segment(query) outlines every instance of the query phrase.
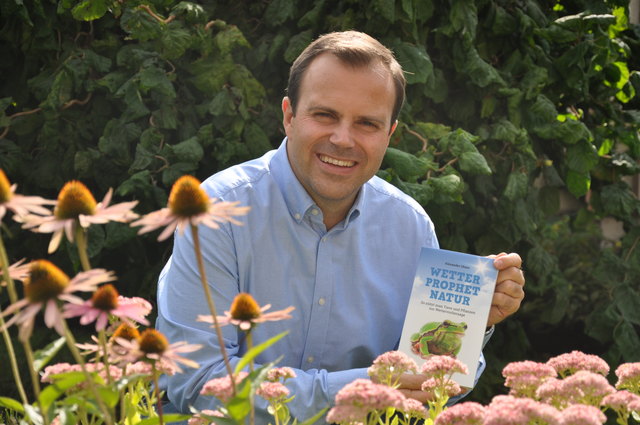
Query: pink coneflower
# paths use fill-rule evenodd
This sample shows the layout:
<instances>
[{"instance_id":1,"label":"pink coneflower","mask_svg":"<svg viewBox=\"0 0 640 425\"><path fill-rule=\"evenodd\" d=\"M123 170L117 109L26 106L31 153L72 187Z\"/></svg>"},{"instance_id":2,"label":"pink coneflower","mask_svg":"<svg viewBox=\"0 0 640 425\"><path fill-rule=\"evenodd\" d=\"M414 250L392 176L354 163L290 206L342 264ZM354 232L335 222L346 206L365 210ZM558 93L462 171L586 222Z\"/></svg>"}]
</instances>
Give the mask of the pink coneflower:
<instances>
[{"instance_id":1,"label":"pink coneflower","mask_svg":"<svg viewBox=\"0 0 640 425\"><path fill-rule=\"evenodd\" d=\"M48 215L50 211L42 205L54 205L55 201L46 199L36 196L25 196L15 193L17 185L11 185L4 171L0 168L0 222L8 210L13 211L15 219L19 221L19 217L31 214Z\"/></svg>"},{"instance_id":2,"label":"pink coneflower","mask_svg":"<svg viewBox=\"0 0 640 425\"><path fill-rule=\"evenodd\" d=\"M549 405L527 398L500 395L493 398L492 402L485 408L484 425L519 425L523 424L556 425L561 425L561 413L555 408Z\"/></svg>"},{"instance_id":3,"label":"pink coneflower","mask_svg":"<svg viewBox=\"0 0 640 425\"><path fill-rule=\"evenodd\" d=\"M603 359L596 355L586 354L580 351L575 350L569 353L565 353L551 358L547 361L548 365L554 368L561 377L565 377L578 371L582 370L600 374L606 376L609 372L609 365Z\"/></svg>"},{"instance_id":4,"label":"pink coneflower","mask_svg":"<svg viewBox=\"0 0 640 425\"><path fill-rule=\"evenodd\" d=\"M49 254L54 252L59 246L63 233L70 242L74 242L74 235L78 225L85 229L92 224L103 224L110 221L121 222L128 222L138 217L132 210L139 201L126 202L109 206L113 194L110 188L101 203L96 203L95 198L84 184L78 181L73 180L66 183L59 193L57 202L53 214L41 217L32 215L23 217L23 227L41 233L53 233L48 250Z\"/></svg>"},{"instance_id":5,"label":"pink coneflower","mask_svg":"<svg viewBox=\"0 0 640 425\"><path fill-rule=\"evenodd\" d=\"M562 385L565 392L570 395L572 404L578 403L599 406L604 396L615 392L615 388L611 386L605 377L600 374L587 371L578 371L564 379Z\"/></svg>"},{"instance_id":6,"label":"pink coneflower","mask_svg":"<svg viewBox=\"0 0 640 425\"><path fill-rule=\"evenodd\" d=\"M202 395L214 396L224 403L230 401L234 394L234 387L229 376L228 375L224 377L211 379L205 383L200 393ZM248 372L241 371L234 376L234 383L237 385L248 376Z\"/></svg>"},{"instance_id":7,"label":"pink coneflower","mask_svg":"<svg viewBox=\"0 0 640 425\"><path fill-rule=\"evenodd\" d=\"M186 175L181 177L173 184L168 201L168 207L148 214L133 223L132 226L142 226L138 233L143 234L164 227L164 229L158 237L158 241L166 240L177 228L181 235L187 225L197 226L201 224L214 229L220 228L218 223L230 222L234 224L241 225L233 216L244 215L249 211L250 207L238 207L239 202L223 202L214 198L210 199L206 193L200 186L200 182L192 176Z\"/></svg>"},{"instance_id":8,"label":"pink coneflower","mask_svg":"<svg viewBox=\"0 0 640 425\"><path fill-rule=\"evenodd\" d=\"M248 331L257 324L268 321L276 321L288 319L292 317L289 313L296 308L291 306L282 310L267 313L263 313L270 308L271 304L260 307L252 296L247 293L240 293L234 298L229 311L225 311L223 316L217 316L217 321L220 326L231 324L237 326L244 331ZM198 315L197 321L209 323L214 323L212 315Z\"/></svg>"},{"instance_id":9,"label":"pink coneflower","mask_svg":"<svg viewBox=\"0 0 640 425\"><path fill-rule=\"evenodd\" d=\"M64 309L64 317L68 318L80 316L80 324L85 325L96 321L96 330L100 331L106 328L110 316L114 316L126 321L130 320L147 325L150 323L144 317L150 313L152 308L150 303L140 298L133 300L120 296L114 286L110 284L106 284L97 289L94 293L91 299L79 302L72 302L66 305Z\"/></svg>"},{"instance_id":10,"label":"pink coneflower","mask_svg":"<svg viewBox=\"0 0 640 425\"><path fill-rule=\"evenodd\" d=\"M19 336L22 341L26 341L31 335L36 314L44 308L45 312L45 323L47 327L56 329L59 334L63 335L63 317L58 305L58 299L68 302L81 301L81 299L71 293L78 291L87 292L93 292L99 284L114 280L113 274L102 269L95 269L80 273L70 280L68 276L52 263L46 260L38 260L30 263L29 276L23 280L25 298L11 305L3 312L3 316L15 314L4 326L8 327L15 323L20 327Z\"/></svg>"},{"instance_id":11,"label":"pink coneflower","mask_svg":"<svg viewBox=\"0 0 640 425\"><path fill-rule=\"evenodd\" d=\"M415 373L418 369L416 362L404 353L400 351L390 351L379 355L368 369L368 375L378 382L388 385L393 386L397 384L397 380L401 374L409 372Z\"/></svg>"},{"instance_id":12,"label":"pink coneflower","mask_svg":"<svg viewBox=\"0 0 640 425\"><path fill-rule=\"evenodd\" d=\"M290 392L288 388L283 384L279 382L263 382L256 391L256 394L263 398L271 403L281 402L282 401L289 396Z\"/></svg>"},{"instance_id":13,"label":"pink coneflower","mask_svg":"<svg viewBox=\"0 0 640 425\"><path fill-rule=\"evenodd\" d=\"M9 277L13 280L24 281L24 279L28 277L30 267L30 263L23 264L26 259L22 259L17 262L13 264L8 267L9 273ZM6 281L2 277L3 275L3 271L0 267L0 286L6 286Z\"/></svg>"},{"instance_id":14,"label":"pink coneflower","mask_svg":"<svg viewBox=\"0 0 640 425\"><path fill-rule=\"evenodd\" d=\"M145 361L156 364L161 369L167 370L170 368L180 373L183 372L178 363L195 368L200 367L197 362L181 356L178 354L194 352L201 348L201 344L188 344L183 341L174 343L170 345L164 335L155 329L148 328L143 331L137 339L128 340L124 338L115 338L115 342L120 346L118 349L125 352L119 356L122 363L129 363L137 361Z\"/></svg>"},{"instance_id":15,"label":"pink coneflower","mask_svg":"<svg viewBox=\"0 0 640 425\"><path fill-rule=\"evenodd\" d=\"M522 397L533 397L537 388L547 379L557 376L556 370L551 366L547 364L531 361L511 362L503 368L502 375L506 378L504 385L510 388L510 395Z\"/></svg>"},{"instance_id":16,"label":"pink coneflower","mask_svg":"<svg viewBox=\"0 0 640 425\"><path fill-rule=\"evenodd\" d=\"M268 371L266 379L271 382L278 382L281 378L284 382L288 379L295 378L296 374L292 368L288 367L279 367L277 368L273 368Z\"/></svg>"},{"instance_id":17,"label":"pink coneflower","mask_svg":"<svg viewBox=\"0 0 640 425\"><path fill-rule=\"evenodd\" d=\"M640 362L633 363L626 363L622 364L616 369L615 373L618 378L618 380L616 384L616 388L621 389L626 389L635 393L640 393Z\"/></svg>"},{"instance_id":18,"label":"pink coneflower","mask_svg":"<svg viewBox=\"0 0 640 425\"><path fill-rule=\"evenodd\" d=\"M561 425L603 425L606 421L606 417L602 411L596 407L582 404L574 404L561 411Z\"/></svg>"},{"instance_id":19,"label":"pink coneflower","mask_svg":"<svg viewBox=\"0 0 640 425\"><path fill-rule=\"evenodd\" d=\"M444 355L439 356L431 356L420 368L420 373L435 378L447 376L450 376L454 373L469 374L468 369L466 365L457 359Z\"/></svg>"},{"instance_id":20,"label":"pink coneflower","mask_svg":"<svg viewBox=\"0 0 640 425\"><path fill-rule=\"evenodd\" d=\"M452 406L447 409L438 416L435 421L435 425L483 425L483 423L485 412L485 407L476 402L463 402Z\"/></svg>"}]
</instances>

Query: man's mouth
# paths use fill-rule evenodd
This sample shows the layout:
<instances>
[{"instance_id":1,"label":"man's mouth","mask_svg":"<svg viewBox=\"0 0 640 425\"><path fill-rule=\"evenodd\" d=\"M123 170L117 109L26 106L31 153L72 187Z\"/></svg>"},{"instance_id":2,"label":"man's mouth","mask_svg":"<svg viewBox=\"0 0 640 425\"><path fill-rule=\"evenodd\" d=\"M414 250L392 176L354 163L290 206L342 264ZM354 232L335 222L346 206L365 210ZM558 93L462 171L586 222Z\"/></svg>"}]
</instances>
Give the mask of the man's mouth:
<instances>
[{"instance_id":1,"label":"man's mouth","mask_svg":"<svg viewBox=\"0 0 640 425\"><path fill-rule=\"evenodd\" d=\"M322 162L330 164L341 167L351 167L355 165L355 161L340 160L324 155L320 155L319 158Z\"/></svg>"}]
</instances>

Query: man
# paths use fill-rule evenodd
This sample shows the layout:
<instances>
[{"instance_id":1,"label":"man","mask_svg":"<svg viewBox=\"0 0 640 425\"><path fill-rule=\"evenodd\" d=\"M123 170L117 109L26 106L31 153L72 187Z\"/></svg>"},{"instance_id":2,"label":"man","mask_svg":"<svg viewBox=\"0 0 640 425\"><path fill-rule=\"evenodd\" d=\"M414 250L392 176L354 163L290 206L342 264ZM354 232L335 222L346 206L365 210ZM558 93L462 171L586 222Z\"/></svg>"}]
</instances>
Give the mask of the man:
<instances>
[{"instance_id":1,"label":"man","mask_svg":"<svg viewBox=\"0 0 640 425\"><path fill-rule=\"evenodd\" d=\"M332 402L337 391L355 378L367 378L366 369L376 356L397 348L421 246L438 247L432 222L419 204L375 175L397 124L398 115L403 102L405 82L401 67L388 49L366 34L351 31L324 35L309 46L292 65L287 93L281 104L286 137L278 150L269 152L262 157L217 173L202 184L210 196L252 207L242 226L226 225L217 230L200 230L207 275L219 311L227 310L238 292L250 292L260 305L272 304L274 311L294 305L293 320L260 324L251 332L257 344L285 330L290 333L258 358L262 364L282 357L277 366L295 367L297 378L286 382L295 398L289 405L292 415L303 421ZM195 322L196 314L209 314L200 287L191 236L176 237L173 256L161 274L158 293L159 310L158 327L171 341L184 340L205 345L190 357L202 366L171 377L167 384L167 396L179 410L187 412L190 405L203 409L215 405L211 397L198 396L204 382L226 374L215 336L208 324ZM524 296L520 257L516 254L500 254L494 262L499 274L487 328L515 312ZM242 333L231 327L224 327L225 346L234 365L246 350ZM422 401L420 377L408 375L402 378L401 391ZM259 404L257 423L266 423L266 414Z\"/></svg>"}]
</instances>

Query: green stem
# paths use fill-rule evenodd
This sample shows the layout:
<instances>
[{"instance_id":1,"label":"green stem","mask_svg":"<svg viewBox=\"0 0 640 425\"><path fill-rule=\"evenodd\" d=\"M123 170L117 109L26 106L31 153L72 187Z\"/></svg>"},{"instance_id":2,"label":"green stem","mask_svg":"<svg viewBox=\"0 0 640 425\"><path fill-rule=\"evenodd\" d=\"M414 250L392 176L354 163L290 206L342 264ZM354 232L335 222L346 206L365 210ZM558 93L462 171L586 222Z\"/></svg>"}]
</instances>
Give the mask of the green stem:
<instances>
[{"instance_id":1,"label":"green stem","mask_svg":"<svg viewBox=\"0 0 640 425\"><path fill-rule=\"evenodd\" d=\"M12 340L8 330L5 327L5 322L1 312L0 313L0 326L7 349L11 368L19 395L24 405L29 402L28 401L20 375ZM17 300L17 296L14 283L9 272L9 264L1 233L0 234L0 263L2 267L2 273L3 279L7 284L10 301L13 305Z\"/></svg>"},{"instance_id":2,"label":"green stem","mask_svg":"<svg viewBox=\"0 0 640 425\"><path fill-rule=\"evenodd\" d=\"M160 397L160 390L158 376L159 375L155 362L152 362L152 375L154 383L154 389L158 415L159 421L159 425L163 425L163 410L162 401Z\"/></svg>"},{"instance_id":3,"label":"green stem","mask_svg":"<svg viewBox=\"0 0 640 425\"><path fill-rule=\"evenodd\" d=\"M226 350L221 328L218 321L215 305L208 286L204 264L202 257L197 226L191 224L191 229L193 237L195 254L196 256L201 281L209 309L212 315L218 341L225 365L232 384L233 395L236 395L236 388L235 381L233 377L233 373Z\"/></svg>"},{"instance_id":4,"label":"green stem","mask_svg":"<svg viewBox=\"0 0 640 425\"><path fill-rule=\"evenodd\" d=\"M99 331L99 342L103 352L103 358L102 360L105 367L107 378L108 383L111 384L113 380L111 376L110 369L110 364L108 354L108 348L105 330L103 329Z\"/></svg>"},{"instance_id":5,"label":"green stem","mask_svg":"<svg viewBox=\"0 0 640 425\"><path fill-rule=\"evenodd\" d=\"M253 394L250 398L250 424L253 425L255 424L255 412L254 397ZM253 340L251 331L251 327L246 333L247 351L250 351L253 347ZM250 372L254 372L254 359L252 358L249 363L249 368ZM274 415L276 419L276 423L278 420L278 412L274 411Z\"/></svg>"},{"instance_id":6,"label":"green stem","mask_svg":"<svg viewBox=\"0 0 640 425\"><path fill-rule=\"evenodd\" d=\"M79 257L82 267L84 271L89 271L91 268L89 260L87 253L87 238L85 233L85 229L81 225L77 219L75 225L76 226L75 230L76 244Z\"/></svg>"},{"instance_id":7,"label":"green stem","mask_svg":"<svg viewBox=\"0 0 640 425\"><path fill-rule=\"evenodd\" d=\"M99 394L92 377L86 368L85 363L76 345L75 339L69 328L65 319L60 314L65 338L67 345L75 360L80 366L86 377L87 382L99 407L103 414L105 423L110 425L114 425L111 415Z\"/></svg>"}]
</instances>

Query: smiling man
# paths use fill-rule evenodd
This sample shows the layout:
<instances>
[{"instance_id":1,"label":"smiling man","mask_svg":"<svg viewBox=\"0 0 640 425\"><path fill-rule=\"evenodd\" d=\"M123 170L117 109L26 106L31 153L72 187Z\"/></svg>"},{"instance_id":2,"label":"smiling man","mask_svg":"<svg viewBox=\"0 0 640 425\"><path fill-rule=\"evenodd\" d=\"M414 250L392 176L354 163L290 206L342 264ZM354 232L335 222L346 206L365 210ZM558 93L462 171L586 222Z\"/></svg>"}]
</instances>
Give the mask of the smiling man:
<instances>
[{"instance_id":1,"label":"smiling man","mask_svg":"<svg viewBox=\"0 0 640 425\"><path fill-rule=\"evenodd\" d=\"M420 251L422 246L439 247L432 222L419 203L376 176L404 100L405 80L400 66L388 49L364 33L351 31L327 34L314 41L292 65L287 93L282 102L283 124L287 136L278 149L262 157L217 173L202 184L209 195L226 201L237 201L252 208L240 227L224 223L219 230L200 229L207 276L219 310L226 310L239 292L249 292L261 305L272 304L274 310L294 306L292 321L262 323L251 332L256 344L286 330L288 335L256 359L262 363L279 360L278 366L294 367L297 377L286 382L294 398L289 404L292 415L302 421L332 403L338 390L355 379L367 377L366 369L378 355L397 348ZM203 344L205 348L189 356L202 366L170 377L166 383L169 400L179 411L188 412L191 405L201 409L215 407L216 400L198 394L206 381L227 374L214 332L207 324L195 321L197 315L209 312L201 289L190 236L176 237L173 254L160 276L158 292L158 328L171 340ZM500 254L493 263L499 271L488 328L516 311L524 296L520 257L516 254ZM244 334L228 326L224 330L225 345L234 365L246 351ZM424 401L419 375L402 376L401 389L406 395ZM267 423L266 403L257 403L257 423ZM484 358L480 358L479 375L484 368Z\"/></svg>"}]
</instances>

